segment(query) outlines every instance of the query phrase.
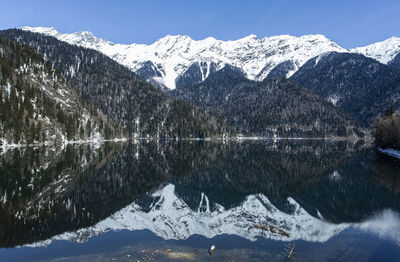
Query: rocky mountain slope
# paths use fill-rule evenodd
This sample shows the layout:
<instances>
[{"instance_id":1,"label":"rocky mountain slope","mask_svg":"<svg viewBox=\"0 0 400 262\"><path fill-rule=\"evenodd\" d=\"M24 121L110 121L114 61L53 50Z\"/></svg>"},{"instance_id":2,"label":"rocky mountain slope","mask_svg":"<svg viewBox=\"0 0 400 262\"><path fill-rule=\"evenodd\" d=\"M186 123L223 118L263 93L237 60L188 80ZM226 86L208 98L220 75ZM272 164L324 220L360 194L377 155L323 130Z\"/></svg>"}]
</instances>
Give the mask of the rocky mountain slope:
<instances>
[{"instance_id":1,"label":"rocky mountain slope","mask_svg":"<svg viewBox=\"0 0 400 262\"><path fill-rule=\"evenodd\" d=\"M339 110L312 92L282 77L267 79L261 82L248 80L243 72L239 69L226 66L199 84L190 85L173 90L169 94L174 97L183 99L202 108L207 112L224 120L241 133L248 135L294 137L328 137L337 136L341 137L357 135L362 137L364 134L357 124Z\"/></svg>"},{"instance_id":2,"label":"rocky mountain slope","mask_svg":"<svg viewBox=\"0 0 400 262\"><path fill-rule=\"evenodd\" d=\"M398 71L373 59L357 54L331 52L313 58L306 62L290 79L299 84L313 91L317 94L356 119L368 125L371 124L376 117L382 114L392 105L396 107L400 105L400 75Z\"/></svg>"},{"instance_id":3,"label":"rocky mountain slope","mask_svg":"<svg viewBox=\"0 0 400 262\"><path fill-rule=\"evenodd\" d=\"M58 33L54 28L36 27L22 27L23 30L41 33L47 35L53 36L62 41L97 50L137 73L148 81L170 89L174 89L181 84L179 79L186 78L192 78L191 83L199 82L205 79L213 72L222 68L227 64L239 68L245 72L247 77L252 80L264 80L274 67L280 65L282 75L289 77L302 65L309 59L322 53L331 51L346 52L348 51L322 35L307 35L299 37L286 35L266 37L261 39L254 35L250 35L241 39L233 41L222 41L210 37L203 40L196 41L187 36L178 35L174 36L169 35L156 41L152 45L136 44L127 45L113 43L107 40L98 38L89 32L80 32L69 34Z\"/></svg>"},{"instance_id":4,"label":"rocky mountain slope","mask_svg":"<svg viewBox=\"0 0 400 262\"><path fill-rule=\"evenodd\" d=\"M122 129L102 113L86 101L80 98L76 91L70 87L57 69L47 62L31 48L5 39L0 39L0 145L17 144L29 144L43 142L49 143L82 140L99 140L123 135Z\"/></svg>"},{"instance_id":5,"label":"rocky mountain slope","mask_svg":"<svg viewBox=\"0 0 400 262\"><path fill-rule=\"evenodd\" d=\"M94 50L69 44L46 35L19 30L6 30L0 32L0 37L5 37L30 46L58 68L67 81L78 93L91 102L123 127L128 129L129 135L140 137L208 137L228 135L233 131L222 122L186 102L176 99L172 99L140 78L126 67L119 64L108 57Z\"/></svg>"}]
</instances>

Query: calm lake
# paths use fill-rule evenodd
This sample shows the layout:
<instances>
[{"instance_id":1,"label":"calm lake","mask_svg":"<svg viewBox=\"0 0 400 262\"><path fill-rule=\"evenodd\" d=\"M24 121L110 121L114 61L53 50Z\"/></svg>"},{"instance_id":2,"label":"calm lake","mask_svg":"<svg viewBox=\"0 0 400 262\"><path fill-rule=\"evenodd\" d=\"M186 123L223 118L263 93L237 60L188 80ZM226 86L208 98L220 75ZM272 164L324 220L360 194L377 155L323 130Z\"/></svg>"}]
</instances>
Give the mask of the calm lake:
<instances>
[{"instance_id":1,"label":"calm lake","mask_svg":"<svg viewBox=\"0 0 400 262\"><path fill-rule=\"evenodd\" d=\"M143 141L111 143L100 145L69 145L64 148L41 147L37 148L21 148L0 152L0 261L286 261L289 255L291 261L400 261L400 160L384 155L361 143L335 142L304 140L282 140L278 141L211 142L204 141L160 142ZM217 249L212 256L207 252L213 244Z\"/></svg>"}]
</instances>

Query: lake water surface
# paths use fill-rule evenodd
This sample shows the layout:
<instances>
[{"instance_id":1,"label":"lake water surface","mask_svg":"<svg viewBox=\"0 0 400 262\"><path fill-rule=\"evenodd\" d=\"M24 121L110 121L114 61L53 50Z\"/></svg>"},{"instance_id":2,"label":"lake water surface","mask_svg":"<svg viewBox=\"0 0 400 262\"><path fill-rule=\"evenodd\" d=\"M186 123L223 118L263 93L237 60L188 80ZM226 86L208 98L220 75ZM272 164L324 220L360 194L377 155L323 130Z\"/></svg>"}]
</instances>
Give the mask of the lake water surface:
<instances>
[{"instance_id":1,"label":"lake water surface","mask_svg":"<svg viewBox=\"0 0 400 262\"><path fill-rule=\"evenodd\" d=\"M295 251L289 261L400 261L400 160L379 153L361 143L333 142L307 140L253 141L223 143L190 141L176 142L154 142L144 141L113 143L101 145L70 145L64 148L19 148L0 153L0 261L286 261L290 250ZM211 256L207 253L211 245L216 245L216 252Z\"/></svg>"}]
</instances>

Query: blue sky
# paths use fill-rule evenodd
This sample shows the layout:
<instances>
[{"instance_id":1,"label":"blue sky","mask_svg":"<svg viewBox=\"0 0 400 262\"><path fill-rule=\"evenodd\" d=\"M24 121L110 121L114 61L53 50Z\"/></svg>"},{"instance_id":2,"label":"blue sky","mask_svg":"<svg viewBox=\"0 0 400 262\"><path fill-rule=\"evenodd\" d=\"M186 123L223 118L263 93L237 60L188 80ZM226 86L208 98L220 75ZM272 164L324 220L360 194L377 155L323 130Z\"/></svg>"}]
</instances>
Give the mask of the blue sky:
<instances>
[{"instance_id":1,"label":"blue sky","mask_svg":"<svg viewBox=\"0 0 400 262\"><path fill-rule=\"evenodd\" d=\"M210 36L224 40L234 40L254 33L260 38L273 35L288 34L297 36L307 34L322 34L346 48L369 44L377 41L381 41L394 35L400 37L400 1L339 0L335 1L321 0L317 1L297 0L196 0L174 0L154 1L150 0L134 1L105 1L99 0L95 1L75 0L63 1L59 0L45 1L37 0L33 1L1 0L0 29L14 28L26 25L31 26L52 26L62 33L69 33L79 31L92 31L96 36L120 43L151 43L168 34L174 35L179 34L188 35L197 40Z\"/></svg>"}]
</instances>

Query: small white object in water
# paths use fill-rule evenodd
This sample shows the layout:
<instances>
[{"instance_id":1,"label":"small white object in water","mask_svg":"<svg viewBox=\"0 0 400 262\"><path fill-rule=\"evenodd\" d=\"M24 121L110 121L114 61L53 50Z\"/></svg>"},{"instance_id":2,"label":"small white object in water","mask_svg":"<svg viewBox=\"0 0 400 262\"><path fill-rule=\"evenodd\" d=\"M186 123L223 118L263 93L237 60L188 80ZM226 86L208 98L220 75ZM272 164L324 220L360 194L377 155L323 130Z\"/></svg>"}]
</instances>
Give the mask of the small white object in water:
<instances>
[{"instance_id":1,"label":"small white object in water","mask_svg":"<svg viewBox=\"0 0 400 262\"><path fill-rule=\"evenodd\" d=\"M213 255L216 250L216 249L215 245L212 245L209 250L208 253L211 255Z\"/></svg>"}]
</instances>

